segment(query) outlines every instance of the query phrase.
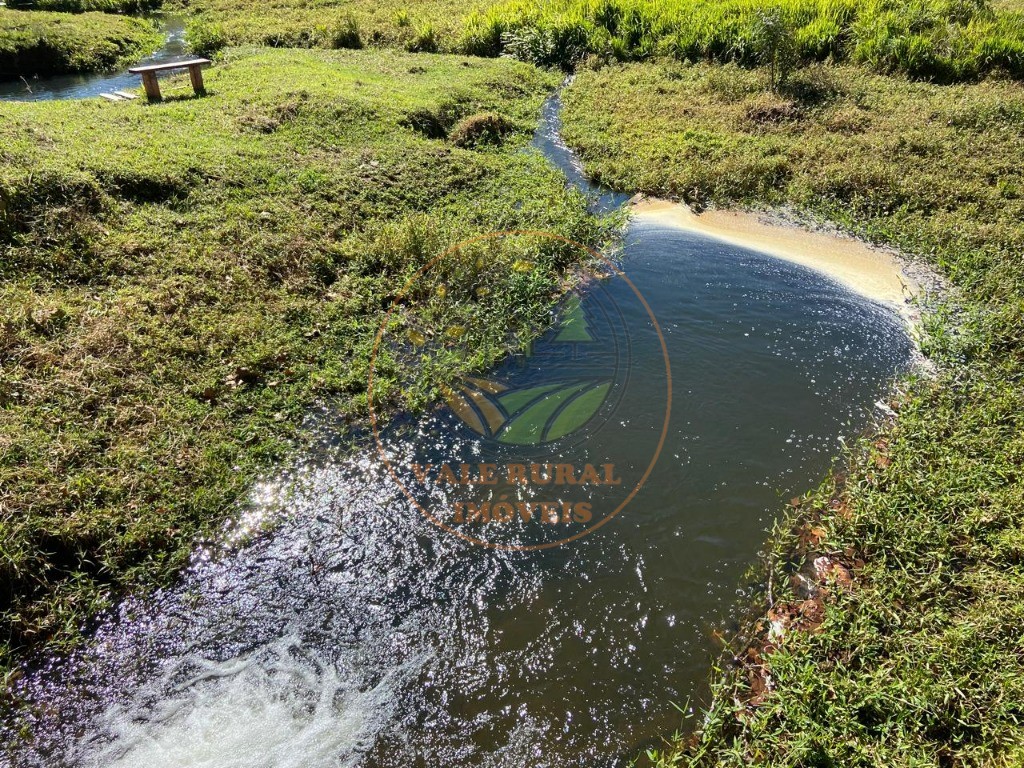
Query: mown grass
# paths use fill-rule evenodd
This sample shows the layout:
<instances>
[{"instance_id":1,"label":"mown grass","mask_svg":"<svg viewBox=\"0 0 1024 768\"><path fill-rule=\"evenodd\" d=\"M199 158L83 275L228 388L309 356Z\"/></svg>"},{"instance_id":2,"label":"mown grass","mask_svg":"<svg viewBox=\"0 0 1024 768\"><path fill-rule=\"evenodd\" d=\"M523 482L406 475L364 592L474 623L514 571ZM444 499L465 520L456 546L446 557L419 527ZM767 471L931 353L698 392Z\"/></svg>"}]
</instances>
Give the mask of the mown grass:
<instances>
[{"instance_id":1,"label":"mown grass","mask_svg":"<svg viewBox=\"0 0 1024 768\"><path fill-rule=\"evenodd\" d=\"M193 99L186 79L165 87L166 103L53 102L0 105L0 598L6 666L42 641L73 643L83 621L124 591L167 582L185 562L196 538L216 532L258 473L304 438L299 425L314 403L327 403L340 420L358 424L365 415L369 353L384 310L411 273L446 247L476 233L521 228L547 230L593 244L603 230L542 158L523 151L544 96L558 79L519 62L389 54L386 52L232 51L206 77L208 97ZM420 318L439 331L414 371L388 353L378 362L375 401L380 407L417 407L430 400L445 379L500 358L541 325L580 253L550 241L523 238L485 243L433 271L396 318L398 325ZM468 141L476 122L490 124L497 115L504 131L487 144Z\"/></svg>"},{"instance_id":2,"label":"mown grass","mask_svg":"<svg viewBox=\"0 0 1024 768\"><path fill-rule=\"evenodd\" d=\"M680 198L699 205L789 206L929 261L956 285L951 305L928 316L925 351L941 364L937 378L910 382L894 403L900 418L852 454L848 477L830 481L781 522L768 562L773 616L801 613L811 632L793 629L769 645L760 632L722 666L714 684L714 700L700 733L660 753L658 765L887 766L1019 765L1024 759L1024 477L1024 266L1019 255L1024 232L1024 92L1012 81L942 87L870 74L859 68L814 66L796 72L778 95L767 90L767 72L736 67L669 63L625 65L581 72L565 96L564 135L581 153L587 170L613 187ZM854 588L830 582L821 626L798 573L823 556L853 572Z\"/></svg>"},{"instance_id":3,"label":"mown grass","mask_svg":"<svg viewBox=\"0 0 1024 768\"><path fill-rule=\"evenodd\" d=\"M984 1L962 0L724 0L718 3L701 0L582 0L506 0L468 18L462 49L491 56L503 50L539 63L571 66L588 54L619 61L668 56L681 60L705 59L753 64L782 50L797 61L834 59L861 62L880 72L904 72L916 77L945 81L971 79L998 68L1024 76L1024 15L1016 11L993 11ZM782 32L766 40L765 28L774 25Z\"/></svg>"},{"instance_id":4,"label":"mown grass","mask_svg":"<svg viewBox=\"0 0 1024 768\"><path fill-rule=\"evenodd\" d=\"M20 11L0 8L0 80L15 79L20 76L49 75L106 70L131 60L136 60L156 48L161 40L152 24L146 20L118 17L100 13L74 14Z\"/></svg>"}]
</instances>

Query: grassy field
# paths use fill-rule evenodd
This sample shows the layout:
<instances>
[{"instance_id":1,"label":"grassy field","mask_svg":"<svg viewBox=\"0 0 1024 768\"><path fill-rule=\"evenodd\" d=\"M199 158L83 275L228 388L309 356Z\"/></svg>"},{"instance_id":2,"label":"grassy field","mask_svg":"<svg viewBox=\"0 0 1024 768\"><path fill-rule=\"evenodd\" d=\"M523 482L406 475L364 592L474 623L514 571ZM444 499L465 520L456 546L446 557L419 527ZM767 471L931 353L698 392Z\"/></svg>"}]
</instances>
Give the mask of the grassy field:
<instances>
[{"instance_id":1,"label":"grassy field","mask_svg":"<svg viewBox=\"0 0 1024 768\"><path fill-rule=\"evenodd\" d=\"M634 60L666 55L681 60L735 61L749 65L772 57L785 64L830 58L864 63L879 72L904 72L923 79L949 81L973 79L993 70L1024 76L1024 17L1016 0L1002 0L998 8L965 0L730 0L712 3L701 0L551 0L479 0L457 5L446 0L370 3L365 0L326 0L315 4L286 0L257 5L237 0L173 0L195 17L189 36L196 50L209 53L225 45L250 44L309 47L352 48L373 45L397 46L412 51L451 51L491 57L503 52L538 64L570 67L588 54L607 60Z\"/></svg>"},{"instance_id":2,"label":"grassy field","mask_svg":"<svg viewBox=\"0 0 1024 768\"><path fill-rule=\"evenodd\" d=\"M796 71L780 93L769 92L767 72L723 65L625 64L581 73L565 96L565 137L581 153L588 171L618 189L647 191L704 205L787 206L927 259L958 287L947 310L939 310L928 322L925 350L941 366L938 378L908 383L892 404L900 418L852 454L849 477L834 479L799 505L779 527L767 566L773 586L763 605L777 632L766 637L767 620L737 646L716 677L714 702L701 735L660 754L660 765L885 766L1019 765L1024 759L1024 482L1024 267L1019 256L1024 233L1024 94L1014 81L943 87L874 75L859 68L815 66Z\"/></svg>"},{"instance_id":3,"label":"grassy field","mask_svg":"<svg viewBox=\"0 0 1024 768\"><path fill-rule=\"evenodd\" d=\"M492 54L502 50L539 63L567 66L590 54L609 60L634 60L666 55L680 60L706 59L754 64L772 58L783 63L831 59L861 62L880 72L904 72L919 78L948 81L971 79L992 70L1006 70L1017 76L1024 75L1024 15L1007 10L996 12L984 4L954 0L725 0L716 3L699 0L556 0L540 3L535 0L506 0L470 17L464 33L463 50Z\"/></svg>"},{"instance_id":4,"label":"grassy field","mask_svg":"<svg viewBox=\"0 0 1024 768\"><path fill-rule=\"evenodd\" d=\"M325 0L315 3L307 3L300 0L274 0L259 4L236 0L172 0L167 7L180 7L196 17L188 35L198 50L211 51L222 45L254 44L281 47L357 48L367 46L389 46L424 52L460 52L463 17L472 11L485 8L491 0L471 0L462 4L446 0L432 0L371 2L367 0Z\"/></svg>"},{"instance_id":5,"label":"grassy field","mask_svg":"<svg viewBox=\"0 0 1024 768\"><path fill-rule=\"evenodd\" d=\"M701 0L550 0L472 0L466 4L440 0L370 2L366 0L273 0L258 4L240 0L166 0L164 8L192 16L188 37L194 51L209 54L226 46L251 44L278 47L328 48L395 47L418 52L454 52L493 57L503 52L538 64L570 67L588 54L606 60L640 60L662 55L682 60L736 61L749 66L770 58L786 69L801 61L832 59L863 63L879 72L904 72L923 79L943 81L972 80L994 70L1024 76L1024 16L1017 0L999 0L996 7L970 0L728 0L712 3ZM53 10L133 12L156 6L159 0L16 0L16 7Z\"/></svg>"},{"instance_id":6,"label":"grassy field","mask_svg":"<svg viewBox=\"0 0 1024 768\"><path fill-rule=\"evenodd\" d=\"M523 150L544 96L559 79L519 62L384 53L263 50L231 53L207 75L208 97L193 99L186 79L165 88L166 103L53 102L0 105L0 543L3 663L43 640L73 643L81 624L125 589L167 582L185 561L197 538L217 530L261 469L292 450L311 405L327 401L340 418L357 422L365 416L369 351L383 312L408 275L447 246L475 233L524 227L554 231L584 242L596 243L602 229L544 160ZM432 398L443 379L498 359L541 324L579 253L551 242L518 239L467 249L462 260L442 267L416 295L444 343L429 344L411 382L401 361L381 357L375 400L413 408ZM503 132L473 133L480 124L503 126ZM395 322L413 322L407 308Z\"/></svg>"},{"instance_id":7,"label":"grassy field","mask_svg":"<svg viewBox=\"0 0 1024 768\"><path fill-rule=\"evenodd\" d=\"M0 8L0 80L77 72L101 71L131 60L136 60L156 48L160 40L153 25L147 21L113 16L101 13L73 14L19 11Z\"/></svg>"}]
</instances>

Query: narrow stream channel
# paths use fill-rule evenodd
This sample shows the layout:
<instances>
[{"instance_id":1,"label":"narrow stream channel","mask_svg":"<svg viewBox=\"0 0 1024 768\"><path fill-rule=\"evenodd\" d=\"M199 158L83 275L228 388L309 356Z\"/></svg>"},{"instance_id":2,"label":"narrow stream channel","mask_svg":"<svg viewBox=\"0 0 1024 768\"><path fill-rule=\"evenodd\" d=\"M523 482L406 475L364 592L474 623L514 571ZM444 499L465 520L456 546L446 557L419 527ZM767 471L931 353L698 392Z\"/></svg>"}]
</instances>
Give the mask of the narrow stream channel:
<instances>
[{"instance_id":1,"label":"narrow stream channel","mask_svg":"<svg viewBox=\"0 0 1024 768\"><path fill-rule=\"evenodd\" d=\"M677 710L704 690L713 648L709 632L729 620L741 574L754 561L773 517L788 499L819 483L838 455L844 437L857 435L892 378L909 367L913 348L897 315L805 268L677 230L634 222L628 230L621 266L651 308L663 333L672 371L672 412L659 461L631 503L604 526L562 547L519 551L478 546L441 530L414 509L372 447L344 461L301 464L254 490L252 509L225 535L229 543L266 518L277 521L271 532L242 547L220 546L200 553L179 587L153 599L129 602L99 628L90 647L25 678L20 691L37 713L10 727L25 726L36 738L9 755L15 766L313 768L621 766L681 723ZM529 356L509 361L487 377L517 392L575 379L589 364L586 340L604 339L620 365L584 449L555 441L546 459L596 461L614 449L623 472L649 461L665 411L666 370L657 333L645 308L623 278L597 281L571 310L587 330L568 346L556 327ZM401 456L477 455L484 462L497 451L445 407L414 423L400 423L382 436L383 452L401 467ZM551 100L535 144L605 209L625 199L592 189L557 136L558 103ZM415 484L412 473L397 470L404 484Z\"/></svg>"}]
</instances>

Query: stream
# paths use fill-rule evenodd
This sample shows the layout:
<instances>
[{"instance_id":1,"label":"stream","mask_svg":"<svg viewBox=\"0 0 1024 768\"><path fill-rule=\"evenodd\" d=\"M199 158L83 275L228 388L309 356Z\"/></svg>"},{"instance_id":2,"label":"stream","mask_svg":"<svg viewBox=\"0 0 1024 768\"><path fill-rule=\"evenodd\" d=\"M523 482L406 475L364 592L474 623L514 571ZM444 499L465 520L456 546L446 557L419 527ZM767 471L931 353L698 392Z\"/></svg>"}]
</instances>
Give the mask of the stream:
<instances>
[{"instance_id":1,"label":"stream","mask_svg":"<svg viewBox=\"0 0 1024 768\"><path fill-rule=\"evenodd\" d=\"M199 550L179 586L149 599L129 601L100 623L88 647L24 677L18 692L34 709L9 723L7 736L31 731L32 741L8 749L10 764L20 766L311 768L622 766L680 726L681 713L706 691L715 628L728 628L745 596L736 589L784 502L819 483L840 455L843 442L869 425L873 404L911 363L913 347L895 310L874 304L806 268L679 230L634 220L627 230L620 266L636 290L614 272L585 289L533 351L503 364L475 388L478 399L464 414L447 407L385 428L376 443L343 459L310 458L261 483L221 541ZM595 520L624 496L657 453L658 460L620 513L589 530L586 523L479 525L472 531L487 547L441 529L409 500L451 512L451 489L416 476L415 463L532 461L602 466L612 457L622 485L596 485L586 491ZM591 186L558 135L559 104L553 97L533 143L604 211L626 200ZM571 388L596 394L587 410L548 412L538 433L522 427L517 402L541 402ZM482 437L469 421L492 407L511 415ZM458 489L495 502L509 487ZM567 544L542 548L571 531L586 533ZM330 436L330 413L313 417Z\"/></svg>"},{"instance_id":2,"label":"stream","mask_svg":"<svg viewBox=\"0 0 1024 768\"><path fill-rule=\"evenodd\" d=\"M29 101L97 98L102 94L119 90L134 92L140 90L140 75L129 74L126 69L113 72L87 73L9 81L0 81L0 100ZM187 58L185 46L185 18L177 16L161 15L154 18L159 30L166 37L162 47L131 66L157 64ZM174 73L158 73L159 77L169 76Z\"/></svg>"}]
</instances>

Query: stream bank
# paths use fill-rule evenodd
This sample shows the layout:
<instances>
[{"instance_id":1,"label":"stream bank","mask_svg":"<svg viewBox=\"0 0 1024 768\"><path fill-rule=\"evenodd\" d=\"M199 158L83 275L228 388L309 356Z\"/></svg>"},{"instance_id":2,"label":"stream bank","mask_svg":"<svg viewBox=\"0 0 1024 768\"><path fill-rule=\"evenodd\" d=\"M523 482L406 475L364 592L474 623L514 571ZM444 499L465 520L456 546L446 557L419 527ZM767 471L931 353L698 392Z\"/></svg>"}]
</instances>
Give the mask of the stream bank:
<instances>
[{"instance_id":1,"label":"stream bank","mask_svg":"<svg viewBox=\"0 0 1024 768\"><path fill-rule=\"evenodd\" d=\"M0 100L21 101L36 101L92 98L119 90L134 92L140 89L139 75L128 74L126 64L123 70L53 75L45 77L27 76L0 80ZM151 53L137 59L129 66L156 64L172 61L186 56L184 17L168 14L160 15L146 18L155 22L162 44ZM103 14L88 14L92 16L106 16ZM114 17L115 21L124 21L119 17Z\"/></svg>"},{"instance_id":2,"label":"stream bank","mask_svg":"<svg viewBox=\"0 0 1024 768\"><path fill-rule=\"evenodd\" d=\"M814 269L841 283L850 289L872 300L892 307L902 315L912 329L920 319L919 310L913 302L921 296L922 288L910 273L908 260L849 236L837 233L803 228L779 216L733 210L710 209L697 213L684 204L653 198L639 197L633 205L633 211L639 217L673 226L764 253Z\"/></svg>"}]
</instances>

